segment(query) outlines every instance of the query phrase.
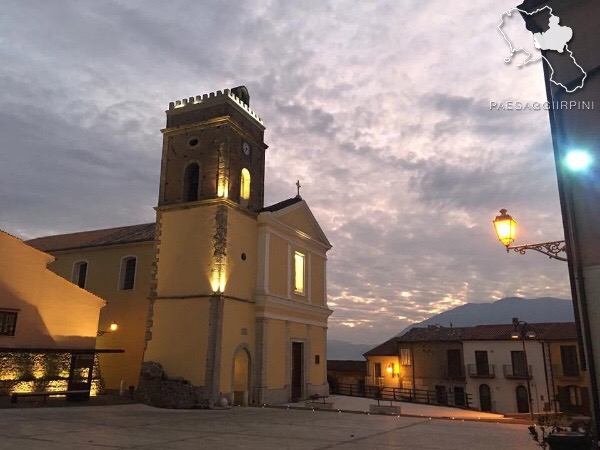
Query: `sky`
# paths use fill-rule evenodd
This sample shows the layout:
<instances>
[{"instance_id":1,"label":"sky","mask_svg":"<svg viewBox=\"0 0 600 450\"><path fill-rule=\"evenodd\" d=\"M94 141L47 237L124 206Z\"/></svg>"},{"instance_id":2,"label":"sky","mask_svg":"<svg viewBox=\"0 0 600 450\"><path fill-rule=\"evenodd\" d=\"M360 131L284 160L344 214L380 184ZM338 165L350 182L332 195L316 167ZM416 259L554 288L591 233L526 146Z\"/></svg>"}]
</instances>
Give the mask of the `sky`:
<instances>
[{"instance_id":1,"label":"sky","mask_svg":"<svg viewBox=\"0 0 600 450\"><path fill-rule=\"evenodd\" d=\"M266 206L296 195L296 180L300 180L302 194L333 246L328 255L329 338L359 343L379 343L413 323L468 302L490 302L507 296L571 298L566 264L535 253L508 255L495 236L491 222L503 207L519 222L516 244L564 239L547 111L490 110L490 102L545 102L542 62L519 67L516 60L505 64L510 49L497 28L501 13L517 5L509 1L452 2L444 1L181 1L60 1L4 0L0 20L0 229L24 238L154 221L165 114L169 102L244 84L249 90L252 109L263 118L266 129ZM521 18L509 21L514 32L525 31Z\"/></svg>"}]
</instances>

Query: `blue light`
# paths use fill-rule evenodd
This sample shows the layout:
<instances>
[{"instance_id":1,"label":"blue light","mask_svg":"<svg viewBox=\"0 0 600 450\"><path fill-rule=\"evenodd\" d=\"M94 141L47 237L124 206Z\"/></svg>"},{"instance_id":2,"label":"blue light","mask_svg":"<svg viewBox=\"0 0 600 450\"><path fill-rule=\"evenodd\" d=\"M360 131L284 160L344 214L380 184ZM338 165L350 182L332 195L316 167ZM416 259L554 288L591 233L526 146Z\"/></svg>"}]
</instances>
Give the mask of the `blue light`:
<instances>
[{"instance_id":1,"label":"blue light","mask_svg":"<svg viewBox=\"0 0 600 450\"><path fill-rule=\"evenodd\" d=\"M567 166L570 170L577 171L585 170L592 163L592 159L589 153L585 151L579 150L573 150L568 152L565 158L565 162Z\"/></svg>"}]
</instances>

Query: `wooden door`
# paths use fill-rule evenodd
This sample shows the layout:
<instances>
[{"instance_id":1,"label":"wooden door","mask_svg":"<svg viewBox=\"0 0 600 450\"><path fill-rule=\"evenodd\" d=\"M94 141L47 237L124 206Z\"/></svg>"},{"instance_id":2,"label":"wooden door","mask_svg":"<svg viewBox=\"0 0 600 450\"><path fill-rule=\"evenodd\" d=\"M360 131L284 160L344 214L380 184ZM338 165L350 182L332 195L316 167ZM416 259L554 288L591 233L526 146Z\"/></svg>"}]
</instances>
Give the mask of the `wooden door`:
<instances>
[{"instance_id":1,"label":"wooden door","mask_svg":"<svg viewBox=\"0 0 600 450\"><path fill-rule=\"evenodd\" d=\"M298 399L302 398L303 370L303 343L293 342L292 345L292 390L292 399Z\"/></svg>"}]
</instances>

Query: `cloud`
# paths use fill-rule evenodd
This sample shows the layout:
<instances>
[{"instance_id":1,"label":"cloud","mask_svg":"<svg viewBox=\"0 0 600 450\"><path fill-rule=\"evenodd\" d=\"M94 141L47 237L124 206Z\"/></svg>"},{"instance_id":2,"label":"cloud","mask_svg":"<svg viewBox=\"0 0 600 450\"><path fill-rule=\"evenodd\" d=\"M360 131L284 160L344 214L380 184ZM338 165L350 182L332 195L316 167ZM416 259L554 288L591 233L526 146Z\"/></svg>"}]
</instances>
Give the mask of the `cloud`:
<instances>
[{"instance_id":1,"label":"cloud","mask_svg":"<svg viewBox=\"0 0 600 450\"><path fill-rule=\"evenodd\" d=\"M490 111L489 102L513 100L543 101L545 97L541 65L519 70L502 62L509 49L496 28L501 12L513 5L505 0L490 12L489 5L455 5L440 1L357 3L318 1L297 3L273 0L244 2L138 1L37 3L33 8L14 1L4 5L2 20L0 90L0 201L2 228L24 237L153 221L157 193L164 113L169 101L243 84L249 87L252 107L266 123L266 204L294 196L297 178L303 186L301 191L333 245L328 261L329 300L335 311L330 320L329 336L359 342L376 343L416 321L467 301L490 301L509 294L569 296L566 266L534 255L505 255L493 235L491 220L503 206L519 220L520 242L561 239L562 232L547 114L543 111L512 112Z\"/></svg>"}]
</instances>

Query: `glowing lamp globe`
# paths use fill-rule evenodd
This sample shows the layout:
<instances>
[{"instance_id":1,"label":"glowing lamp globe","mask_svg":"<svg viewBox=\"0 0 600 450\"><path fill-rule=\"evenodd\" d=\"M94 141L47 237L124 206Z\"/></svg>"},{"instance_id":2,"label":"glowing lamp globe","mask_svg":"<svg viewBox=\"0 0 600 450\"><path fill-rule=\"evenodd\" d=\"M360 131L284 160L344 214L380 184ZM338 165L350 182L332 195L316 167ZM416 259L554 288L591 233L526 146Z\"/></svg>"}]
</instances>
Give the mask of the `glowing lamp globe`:
<instances>
[{"instance_id":1,"label":"glowing lamp globe","mask_svg":"<svg viewBox=\"0 0 600 450\"><path fill-rule=\"evenodd\" d=\"M506 209L500 209L500 215L496 216L493 222L497 236L500 242L507 247L515 240L516 228L516 221L508 214Z\"/></svg>"},{"instance_id":2,"label":"glowing lamp globe","mask_svg":"<svg viewBox=\"0 0 600 450\"><path fill-rule=\"evenodd\" d=\"M113 321L110 325L110 328L109 328L111 332L113 332L117 330L118 328L118 324L114 322Z\"/></svg>"},{"instance_id":3,"label":"glowing lamp globe","mask_svg":"<svg viewBox=\"0 0 600 450\"><path fill-rule=\"evenodd\" d=\"M592 162L591 156L588 152L580 150L572 150L567 153L565 158L565 162L568 168L573 171L580 171L584 170L588 168Z\"/></svg>"}]
</instances>

